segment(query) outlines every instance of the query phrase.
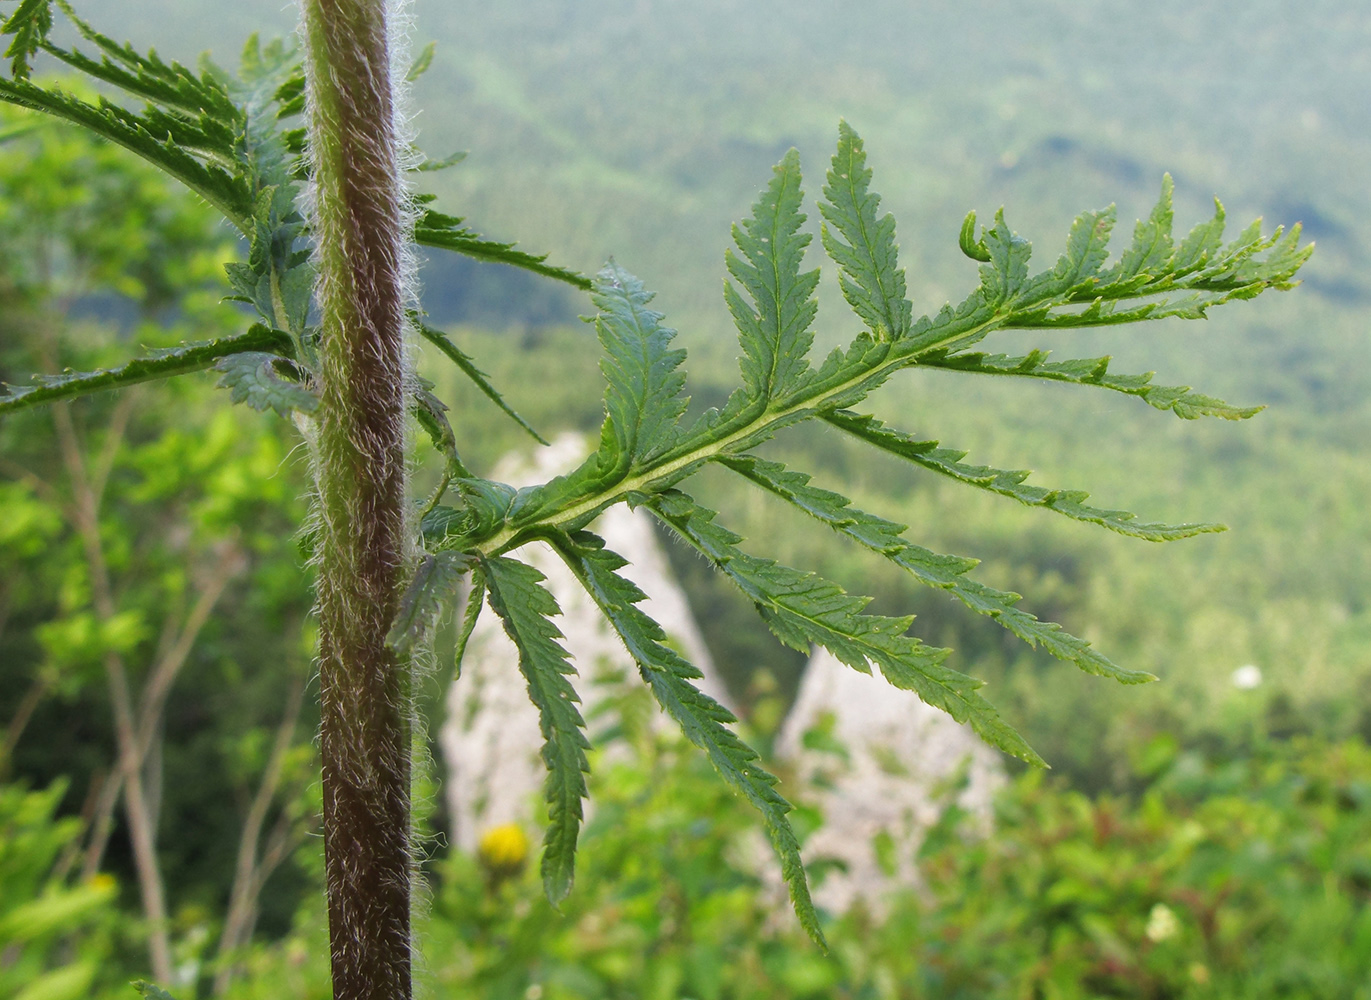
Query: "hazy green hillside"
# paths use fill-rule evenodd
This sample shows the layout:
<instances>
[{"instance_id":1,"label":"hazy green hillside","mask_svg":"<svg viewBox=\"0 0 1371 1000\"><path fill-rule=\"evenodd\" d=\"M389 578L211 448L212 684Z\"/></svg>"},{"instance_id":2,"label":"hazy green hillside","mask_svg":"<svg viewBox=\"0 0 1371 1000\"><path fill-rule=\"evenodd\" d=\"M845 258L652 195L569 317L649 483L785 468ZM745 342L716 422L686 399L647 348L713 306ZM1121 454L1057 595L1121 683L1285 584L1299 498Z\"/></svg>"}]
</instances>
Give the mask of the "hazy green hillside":
<instances>
[{"instance_id":1,"label":"hazy green hillside","mask_svg":"<svg viewBox=\"0 0 1371 1000\"><path fill-rule=\"evenodd\" d=\"M917 293L934 302L961 287L945 264L949 242L966 208L1008 204L1024 233L1054 239L1077 210L1118 199L1124 216L1145 208L1164 169L1175 173L1183 205L1196 216L1219 191L1236 212L1304 220L1326 246L1310 276L1313 284L1362 295L1365 260L1350 235L1367 202L1365 167L1371 132L1371 11L1354 0L1335 0L1311 9L1269 0L1249 3L1125 2L957 3L758 3L537 0L511 5L413 2L416 42L438 41L437 61L415 90L423 146L438 155L460 147L474 153L442 186L496 233L514 234L586 269L611 253L664 289L668 304L704 314L717 333L723 313L716 305L722 243L781 152L796 144L816 176L841 115L862 130L918 273ZM186 59L206 47L227 62L251 25L281 33L292 29L290 9L273 0L218 4L155 0L132 4L98 0L86 5L95 19Z\"/></svg>"},{"instance_id":2,"label":"hazy green hillside","mask_svg":"<svg viewBox=\"0 0 1371 1000\"><path fill-rule=\"evenodd\" d=\"M1044 385L996 385L994 394L949 377L912 378L883 405L981 462L1038 468L1037 483L1090 489L1100 501L1168 520L1226 520L1235 531L1162 548L1105 536L1002 501L977 503L824 438L777 444L822 453L834 477L859 483L859 502L914 524L920 540L986 558L985 579L1029 592L1031 606L1100 641L1114 656L1167 678L1143 694L1063 674L1041 704L1027 680L1046 665L836 545L808 555L888 602L910 602L983 673L1007 672L1000 696L1020 698L1035 739L1092 705L1091 719L1048 753L1086 759L1113 717L1207 719L1213 703L1258 717L1271 699L1234 694L1226 678L1241 663L1259 663L1276 691L1345 726L1355 723L1371 662L1371 517L1364 502L1371 477L1371 362L1366 349L1370 254L1356 231L1371 208L1371 8L1355 0L1299 8L1288 3L1088 2L759 3L536 0L506 6L418 0L415 41L437 40L437 59L414 93L421 146L436 156L469 149L467 162L425 180L478 226L588 271L610 254L647 281L695 358L696 400L715 401L728 378L734 347L719 292L727 234L788 146L800 148L815 192L841 115L864 133L885 204L896 213L917 311L962 297L974 282L974 265L956 252L955 235L965 210L1007 206L1010 220L1051 261L1075 212L1117 200L1124 224L1148 209L1166 169L1176 177L1178 226L1198 220L1218 193L1238 226L1260 213L1273 224L1302 220L1319 245L1302 290L1194 323L1135 328L1108 336L1002 337L991 349L1053 348L1073 356L1115 353L1120 371L1159 370L1158 378L1271 409L1246 425L1190 425L1126 399ZM207 46L227 62L250 24L289 32L292 13L276 0L225 4L94 0L84 5L94 19L185 59ZM585 310L583 304L493 270L442 263L425 272L436 314L526 327ZM467 336L473 350L543 427L595 421L593 379L576 379L563 399L517 380L529 352L575 350L578 331ZM731 520L743 532L786 534L784 514L755 507ZM819 322L834 340L851 325L832 286ZM747 670L757 658L746 643L715 650ZM476 450L491 455L518 439L486 432ZM513 311L497 316L505 292Z\"/></svg>"}]
</instances>

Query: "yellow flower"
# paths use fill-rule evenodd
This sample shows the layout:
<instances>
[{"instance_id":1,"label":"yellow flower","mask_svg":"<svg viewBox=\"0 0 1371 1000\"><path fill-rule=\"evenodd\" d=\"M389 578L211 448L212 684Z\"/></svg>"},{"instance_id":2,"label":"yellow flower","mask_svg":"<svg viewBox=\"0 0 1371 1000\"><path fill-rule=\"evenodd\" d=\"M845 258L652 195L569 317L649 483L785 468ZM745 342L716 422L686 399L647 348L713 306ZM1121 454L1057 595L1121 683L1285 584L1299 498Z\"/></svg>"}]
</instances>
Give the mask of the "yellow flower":
<instances>
[{"instance_id":1,"label":"yellow flower","mask_svg":"<svg viewBox=\"0 0 1371 1000\"><path fill-rule=\"evenodd\" d=\"M495 827L487 831L480 839L478 853L481 862L493 877L502 878L517 874L523 868L529 854L529 842L523 830L518 824L511 823Z\"/></svg>"}]
</instances>

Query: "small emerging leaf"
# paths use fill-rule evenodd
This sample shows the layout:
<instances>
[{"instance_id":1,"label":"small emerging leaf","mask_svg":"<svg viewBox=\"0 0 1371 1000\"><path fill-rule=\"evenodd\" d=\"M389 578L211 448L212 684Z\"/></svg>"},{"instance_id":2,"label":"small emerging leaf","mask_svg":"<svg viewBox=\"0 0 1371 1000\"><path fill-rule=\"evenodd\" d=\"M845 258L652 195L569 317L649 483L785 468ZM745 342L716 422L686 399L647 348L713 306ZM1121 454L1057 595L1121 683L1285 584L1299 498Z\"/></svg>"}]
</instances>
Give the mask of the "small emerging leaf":
<instances>
[{"instance_id":1,"label":"small emerging leaf","mask_svg":"<svg viewBox=\"0 0 1371 1000\"><path fill-rule=\"evenodd\" d=\"M982 263L990 263L991 257L983 241L976 238L976 211L970 210L964 219L959 235L959 246L965 256Z\"/></svg>"},{"instance_id":2,"label":"small emerging leaf","mask_svg":"<svg viewBox=\"0 0 1371 1000\"><path fill-rule=\"evenodd\" d=\"M449 551L423 556L403 597L394 622L386 638L386 645L402 658L406 658L425 643L445 612L455 603L463 576L471 564L470 557Z\"/></svg>"},{"instance_id":3,"label":"small emerging leaf","mask_svg":"<svg viewBox=\"0 0 1371 1000\"><path fill-rule=\"evenodd\" d=\"M406 82L414 82L430 68L436 51L436 41L430 41L411 65L406 75Z\"/></svg>"},{"instance_id":4,"label":"small emerging leaf","mask_svg":"<svg viewBox=\"0 0 1371 1000\"><path fill-rule=\"evenodd\" d=\"M277 365L288 362L279 355L259 352L243 352L221 358L214 368L224 374L217 385L230 389L233 402L246 404L255 410L264 411L269 407L285 418L292 409L308 414L314 412L319 404L319 397L300 383L283 378L278 374Z\"/></svg>"}]
</instances>

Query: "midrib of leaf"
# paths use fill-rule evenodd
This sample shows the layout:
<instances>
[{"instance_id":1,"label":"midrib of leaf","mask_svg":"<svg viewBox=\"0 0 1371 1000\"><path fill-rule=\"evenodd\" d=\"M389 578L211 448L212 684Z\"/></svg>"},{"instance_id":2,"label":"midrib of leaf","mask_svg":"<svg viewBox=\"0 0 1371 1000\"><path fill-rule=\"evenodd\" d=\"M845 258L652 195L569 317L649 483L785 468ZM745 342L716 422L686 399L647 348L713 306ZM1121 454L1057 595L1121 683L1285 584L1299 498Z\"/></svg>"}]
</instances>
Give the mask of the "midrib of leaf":
<instances>
[{"instance_id":1,"label":"midrib of leaf","mask_svg":"<svg viewBox=\"0 0 1371 1000\"><path fill-rule=\"evenodd\" d=\"M785 191L783 187L777 198L776 210L773 216L771 228L770 243L771 250L770 259L772 274L772 289L776 307L776 341L769 368L767 381L768 393L775 390L777 372L783 353L780 346L785 332L783 325L782 273L780 267L779 241L782 218L780 207ZM794 180L798 187L799 179L797 174ZM790 183L788 174L786 183Z\"/></svg>"},{"instance_id":2,"label":"midrib of leaf","mask_svg":"<svg viewBox=\"0 0 1371 1000\"><path fill-rule=\"evenodd\" d=\"M654 482L669 478L725 452L732 446L792 422L796 415L821 408L826 400L837 398L868 380L907 366L912 353L892 351L881 362L863 367L846 380L792 400L777 409L770 408L720 437L696 446L687 445L659 461L621 479L610 489L590 495L550 515L516 525L508 525L472 548L484 555L498 554L518 540L537 533L540 528L560 529L636 493L652 492L646 488ZM950 332L942 339L916 348L919 354L940 349L963 339L987 332L1013 312L997 309L992 317L968 328Z\"/></svg>"}]
</instances>

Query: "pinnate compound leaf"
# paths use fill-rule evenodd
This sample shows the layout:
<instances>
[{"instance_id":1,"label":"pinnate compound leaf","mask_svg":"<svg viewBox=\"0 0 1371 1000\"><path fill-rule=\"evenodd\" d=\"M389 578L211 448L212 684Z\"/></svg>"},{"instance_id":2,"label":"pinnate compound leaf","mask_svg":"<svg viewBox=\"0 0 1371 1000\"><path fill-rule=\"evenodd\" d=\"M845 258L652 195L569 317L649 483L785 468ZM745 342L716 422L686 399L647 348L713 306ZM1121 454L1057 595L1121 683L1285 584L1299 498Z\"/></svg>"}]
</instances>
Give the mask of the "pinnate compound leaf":
<instances>
[{"instance_id":1,"label":"pinnate compound leaf","mask_svg":"<svg viewBox=\"0 0 1371 1000\"><path fill-rule=\"evenodd\" d=\"M553 543L626 646L657 701L693 744L703 750L726 783L759 810L781 865L795 911L803 927L818 944L827 947L809 893L797 839L785 815L793 808L774 788L778 780L761 766L758 754L727 727L736 721L729 711L696 688L691 682L703 675L666 644L666 636L660 625L636 606L646 597L641 590L617 571L627 564L621 556L605 548L602 539L585 531L556 539Z\"/></svg>"},{"instance_id":2,"label":"pinnate compound leaf","mask_svg":"<svg viewBox=\"0 0 1371 1000\"><path fill-rule=\"evenodd\" d=\"M905 273L898 266L894 216L888 214L877 217L881 197L868 189L873 172L865 166L866 156L861 138L845 121L839 124L839 143L830 167L819 208L825 222L820 237L827 254L841 267L840 283L846 300L879 340L896 340L906 335L912 324L912 305L906 297Z\"/></svg>"},{"instance_id":3,"label":"pinnate compound leaf","mask_svg":"<svg viewBox=\"0 0 1371 1000\"><path fill-rule=\"evenodd\" d=\"M970 725L989 744L1031 763L1042 765L1042 760L978 692L983 683L942 664L950 651L928 647L906 633L912 617L888 618L860 613L871 599L851 596L837 585L818 576L748 555L737 548L740 537L714 523L715 512L702 508L682 492L672 490L643 501L654 514L706 557L751 599L773 633L788 646L807 652L811 643L824 647L842 662L867 674L874 663L893 686L915 692L923 701Z\"/></svg>"},{"instance_id":4,"label":"pinnate compound leaf","mask_svg":"<svg viewBox=\"0 0 1371 1000\"><path fill-rule=\"evenodd\" d=\"M634 276L611 262L598 274L591 298L599 311L595 323L598 338L605 352L600 367L606 381L604 421L600 451L602 473L612 467L620 476L670 449L676 439L676 427L688 403L681 393L686 379L680 368L687 352L668 346L677 332L661 324L662 314L647 308L654 295Z\"/></svg>"},{"instance_id":5,"label":"pinnate compound leaf","mask_svg":"<svg viewBox=\"0 0 1371 1000\"><path fill-rule=\"evenodd\" d=\"M473 358L456 346L445 334L415 319L415 325L422 337L436 347L504 413L540 444L547 445L547 441L505 401L503 397L489 382L489 376L477 367Z\"/></svg>"},{"instance_id":6,"label":"pinnate compound leaf","mask_svg":"<svg viewBox=\"0 0 1371 1000\"><path fill-rule=\"evenodd\" d=\"M1110 356L1049 362L1049 352L1036 350L1019 357L998 354L968 353L949 355L925 355L918 360L921 366L980 374L1028 377L1074 384L1097 386L1139 398L1155 408L1171 412L1185 420L1209 416L1232 420L1248 419L1261 411L1263 406L1239 407L1203 394L1192 392L1189 387L1158 386L1152 383L1153 373L1134 375L1117 374L1109 370Z\"/></svg>"},{"instance_id":7,"label":"pinnate compound leaf","mask_svg":"<svg viewBox=\"0 0 1371 1000\"><path fill-rule=\"evenodd\" d=\"M801 509L838 532L879 553L926 585L946 590L973 611L988 616L1032 647L1041 647L1056 658L1075 663L1082 671L1126 683L1137 683L1155 679L1151 674L1120 668L1092 648L1089 643L1062 630L1056 623L1042 621L1017 606L1021 595L995 590L965 576L978 562L973 559L936 553L903 539L904 526L855 508L840 494L812 486L807 475L787 470L781 465L749 456L732 456L721 463Z\"/></svg>"},{"instance_id":8,"label":"pinnate compound leaf","mask_svg":"<svg viewBox=\"0 0 1371 1000\"><path fill-rule=\"evenodd\" d=\"M566 897L573 885L576 842L582 818L582 801L588 795L584 776L587 771L585 724L576 706L580 700L566 676L575 673L567 652L557 640L563 635L551 619L561 613L552 594L541 585L545 577L533 567L503 556L482 561L488 600L516 646L531 700L538 707L543 740L542 757L549 771L545 787L549 816L541 868L546 897L555 905Z\"/></svg>"},{"instance_id":9,"label":"pinnate compound leaf","mask_svg":"<svg viewBox=\"0 0 1371 1000\"><path fill-rule=\"evenodd\" d=\"M750 305L732 283L725 284L725 299L737 327L743 353L739 363L748 400L766 402L800 387L808 370L807 354L813 339L811 325L818 309L814 294L820 276L817 269L803 273L799 270L811 236L798 232L806 217L800 210L803 199L798 152L792 149L774 169L773 179L753 207L752 217L732 229L740 256L730 249L725 253L727 270L753 301Z\"/></svg>"},{"instance_id":10,"label":"pinnate compound leaf","mask_svg":"<svg viewBox=\"0 0 1371 1000\"><path fill-rule=\"evenodd\" d=\"M965 452L938 447L937 441L920 440L888 427L875 418L846 411L837 411L824 416L829 423L884 450L930 470L975 487L1007 497L1029 506L1042 507L1076 520L1094 523L1124 535L1151 541L1165 541L1225 530L1223 526L1214 524L1192 524L1170 525L1137 521L1136 515L1126 511L1097 508L1084 504L1089 495L1082 491L1049 489L1024 483L1030 473L1026 470L1004 470L962 463Z\"/></svg>"},{"instance_id":11,"label":"pinnate compound leaf","mask_svg":"<svg viewBox=\"0 0 1371 1000\"><path fill-rule=\"evenodd\" d=\"M257 324L240 336L182 345L178 347L153 351L146 357L133 359L118 367L87 372L69 372L59 375L35 375L36 386L5 386L5 392L0 395L0 415L65 398L69 398L211 368L222 358L243 352L264 351L289 352L291 343L288 334Z\"/></svg>"},{"instance_id":12,"label":"pinnate compound leaf","mask_svg":"<svg viewBox=\"0 0 1371 1000\"><path fill-rule=\"evenodd\" d=\"M30 59L42 47L53 24L51 8L53 0L21 0L19 6L0 27L0 35L13 35L12 39L4 54L5 58L11 59L11 75L17 79L27 79L31 70Z\"/></svg>"},{"instance_id":13,"label":"pinnate compound leaf","mask_svg":"<svg viewBox=\"0 0 1371 1000\"><path fill-rule=\"evenodd\" d=\"M241 352L221 358L213 367L223 374L217 386L230 389L232 402L245 403L254 410L263 411L270 407L283 417L287 417L292 409L307 413L315 412L319 403L319 397L302 383L284 378L278 373L278 365L291 363L277 354L258 352Z\"/></svg>"},{"instance_id":14,"label":"pinnate compound leaf","mask_svg":"<svg viewBox=\"0 0 1371 1000\"><path fill-rule=\"evenodd\" d=\"M394 622L386 638L386 645L400 657L407 657L426 642L442 617L457 599L462 578L472 563L470 557L450 551L423 555L403 596Z\"/></svg>"}]
</instances>

